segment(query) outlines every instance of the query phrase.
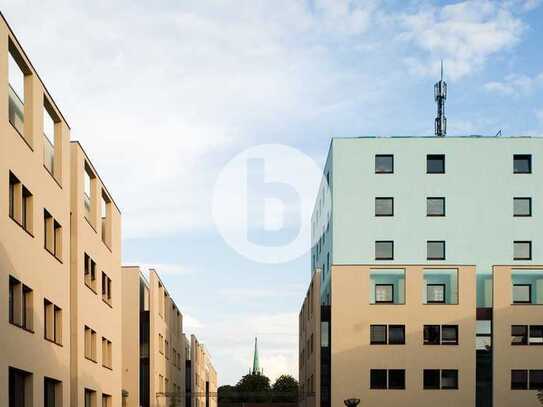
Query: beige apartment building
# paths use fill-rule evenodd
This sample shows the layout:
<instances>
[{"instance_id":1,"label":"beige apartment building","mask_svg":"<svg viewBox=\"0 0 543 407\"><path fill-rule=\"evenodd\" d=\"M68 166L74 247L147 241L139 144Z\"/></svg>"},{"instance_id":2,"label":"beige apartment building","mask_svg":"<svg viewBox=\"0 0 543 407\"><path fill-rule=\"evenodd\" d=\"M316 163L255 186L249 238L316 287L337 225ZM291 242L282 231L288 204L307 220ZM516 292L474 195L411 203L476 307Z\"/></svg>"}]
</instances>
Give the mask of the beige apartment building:
<instances>
[{"instance_id":1,"label":"beige apartment building","mask_svg":"<svg viewBox=\"0 0 543 407\"><path fill-rule=\"evenodd\" d=\"M217 393L218 380L216 371L212 363L211 358L207 350L203 344L199 342L195 335L191 335L190 344L190 357L187 361L187 372L190 376L190 382L187 382L190 386L187 391L187 406L194 407L217 407L218 402Z\"/></svg>"},{"instance_id":2,"label":"beige apartment building","mask_svg":"<svg viewBox=\"0 0 543 407\"><path fill-rule=\"evenodd\" d=\"M182 314L154 269L150 269L146 278L139 266L125 266L122 268L123 282L123 387L127 395L125 406L131 407L165 407L185 405L185 383L186 353Z\"/></svg>"}]
</instances>

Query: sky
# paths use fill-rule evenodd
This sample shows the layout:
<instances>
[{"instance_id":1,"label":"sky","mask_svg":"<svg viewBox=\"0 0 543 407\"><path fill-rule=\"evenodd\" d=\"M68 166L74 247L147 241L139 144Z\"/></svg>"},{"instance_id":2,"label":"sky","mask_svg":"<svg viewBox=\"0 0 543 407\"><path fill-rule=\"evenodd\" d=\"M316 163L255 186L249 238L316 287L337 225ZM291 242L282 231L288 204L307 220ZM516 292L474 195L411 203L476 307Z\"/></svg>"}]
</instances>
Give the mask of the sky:
<instances>
[{"instance_id":1,"label":"sky","mask_svg":"<svg viewBox=\"0 0 543 407\"><path fill-rule=\"evenodd\" d=\"M254 336L258 336L264 373L273 378L285 372L297 376L298 314L310 277L309 237L304 248L268 255L254 250L247 255L227 232L249 230L262 247L282 247L301 235L307 224L331 137L386 136L433 136L434 103L433 88L443 58L449 90L446 109L450 135L494 135L500 130L507 136L543 135L543 6L539 0L470 1L302 0L173 1L113 0L0 0L0 8L71 127L71 136L82 143L123 214L123 263L156 268L184 315L184 331L196 334L211 353L221 384L234 384L251 367ZM262 169L256 160L255 171L243 172L245 151L261 151L265 145ZM267 188L266 171L280 176L276 184L292 185L297 194L285 188ZM245 181L256 184L253 199L246 199Z\"/></svg>"}]
</instances>

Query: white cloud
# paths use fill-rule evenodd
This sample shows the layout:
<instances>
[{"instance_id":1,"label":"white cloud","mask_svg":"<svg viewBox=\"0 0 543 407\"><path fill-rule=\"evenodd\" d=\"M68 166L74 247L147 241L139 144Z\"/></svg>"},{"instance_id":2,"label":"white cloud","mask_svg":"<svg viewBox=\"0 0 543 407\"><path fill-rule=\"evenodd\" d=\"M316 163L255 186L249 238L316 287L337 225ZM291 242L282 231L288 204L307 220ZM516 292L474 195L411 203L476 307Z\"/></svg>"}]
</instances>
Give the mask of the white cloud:
<instances>
[{"instance_id":1,"label":"white cloud","mask_svg":"<svg viewBox=\"0 0 543 407\"><path fill-rule=\"evenodd\" d=\"M543 73L541 73L533 78L525 75L511 74L505 77L504 81L492 81L485 84L484 87L487 91L512 96L519 96L528 94L537 90L543 83Z\"/></svg>"},{"instance_id":2,"label":"white cloud","mask_svg":"<svg viewBox=\"0 0 543 407\"><path fill-rule=\"evenodd\" d=\"M190 315L186 314L183 314L183 329L184 331L189 330L189 331L201 329L205 327L205 325L199 320Z\"/></svg>"},{"instance_id":3,"label":"white cloud","mask_svg":"<svg viewBox=\"0 0 543 407\"><path fill-rule=\"evenodd\" d=\"M438 76L440 59L445 59L446 75L452 79L459 79L481 68L489 57L505 50L510 49L519 42L524 29L524 25L521 19L514 15L513 10L498 2L478 0L461 2L440 7L430 7L425 3L418 12L401 16L400 21L403 31L399 37L403 42L413 44L422 50L421 55L408 57L406 61L412 72L422 75Z\"/></svg>"}]
</instances>

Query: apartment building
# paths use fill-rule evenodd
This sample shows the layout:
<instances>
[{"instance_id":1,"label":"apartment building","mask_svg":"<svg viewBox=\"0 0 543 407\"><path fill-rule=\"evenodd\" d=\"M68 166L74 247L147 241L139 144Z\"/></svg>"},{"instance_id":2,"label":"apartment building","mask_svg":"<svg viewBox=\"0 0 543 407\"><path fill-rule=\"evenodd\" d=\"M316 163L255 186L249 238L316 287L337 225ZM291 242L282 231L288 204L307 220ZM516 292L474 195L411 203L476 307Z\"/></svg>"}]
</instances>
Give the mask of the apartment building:
<instances>
[{"instance_id":1,"label":"apartment building","mask_svg":"<svg viewBox=\"0 0 543 407\"><path fill-rule=\"evenodd\" d=\"M70 358L70 335L69 331L70 311L70 171L69 126L3 17L0 22L0 266L0 406L43 406L52 407L68 405L70 384L69 368Z\"/></svg>"},{"instance_id":2,"label":"apartment building","mask_svg":"<svg viewBox=\"0 0 543 407\"><path fill-rule=\"evenodd\" d=\"M344 138L332 140L313 216L312 280L310 292L315 289L315 278L320 280L320 324L300 321L300 365L310 371L299 370L301 381L319 375L320 383L314 379L315 389L303 392L302 405L337 406L349 398L360 398L363 404L389 406L403 404L426 406L438 404L449 406L538 406L535 390L543 387L543 347L537 345L543 343L543 251L537 233L543 226L543 218L537 215L543 195L539 158L543 156L543 138L473 137ZM312 353L306 339L310 328L321 332L313 332L322 360L313 368ZM301 321L307 314L307 299L300 314Z\"/></svg>"},{"instance_id":3,"label":"apartment building","mask_svg":"<svg viewBox=\"0 0 543 407\"><path fill-rule=\"evenodd\" d=\"M203 344L199 342L195 335L191 335L190 346L190 356L187 360L187 374L190 374L190 387L187 392L187 396L190 397L191 407L217 407L218 400L217 393L218 380L216 371L212 363L210 355ZM187 403L189 400L187 397Z\"/></svg>"},{"instance_id":4,"label":"apartment building","mask_svg":"<svg viewBox=\"0 0 543 407\"><path fill-rule=\"evenodd\" d=\"M186 350L185 337L183 333L183 316L154 269L149 269L147 278L139 266L124 266L122 270L123 280L123 388L127 397L125 401L127 407L165 407L185 405L185 386Z\"/></svg>"},{"instance_id":5,"label":"apartment building","mask_svg":"<svg viewBox=\"0 0 543 407\"><path fill-rule=\"evenodd\" d=\"M121 264L121 219L120 212L100 178L89 158L79 143L71 142L71 229L70 233L71 271L70 304L71 316L71 405L90 407L109 407L121 405L122 363L122 287Z\"/></svg>"}]
</instances>

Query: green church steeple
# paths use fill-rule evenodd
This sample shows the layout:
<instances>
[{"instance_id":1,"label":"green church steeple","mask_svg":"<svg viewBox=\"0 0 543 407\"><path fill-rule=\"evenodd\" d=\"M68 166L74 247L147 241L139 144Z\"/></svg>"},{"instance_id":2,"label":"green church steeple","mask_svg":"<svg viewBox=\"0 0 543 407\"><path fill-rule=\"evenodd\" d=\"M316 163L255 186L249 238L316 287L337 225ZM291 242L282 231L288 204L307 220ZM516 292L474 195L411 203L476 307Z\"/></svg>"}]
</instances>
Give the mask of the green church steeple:
<instances>
[{"instance_id":1,"label":"green church steeple","mask_svg":"<svg viewBox=\"0 0 543 407\"><path fill-rule=\"evenodd\" d=\"M253 365L251 373L253 375L258 375L262 374L262 370L261 369L259 360L258 349L257 339L255 336L255 344L253 361Z\"/></svg>"}]
</instances>

